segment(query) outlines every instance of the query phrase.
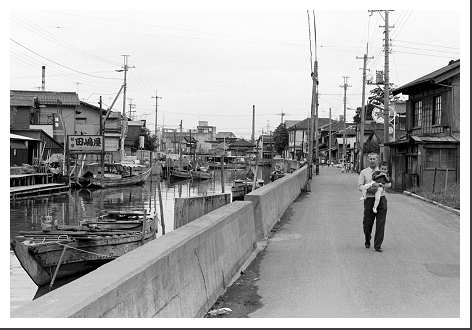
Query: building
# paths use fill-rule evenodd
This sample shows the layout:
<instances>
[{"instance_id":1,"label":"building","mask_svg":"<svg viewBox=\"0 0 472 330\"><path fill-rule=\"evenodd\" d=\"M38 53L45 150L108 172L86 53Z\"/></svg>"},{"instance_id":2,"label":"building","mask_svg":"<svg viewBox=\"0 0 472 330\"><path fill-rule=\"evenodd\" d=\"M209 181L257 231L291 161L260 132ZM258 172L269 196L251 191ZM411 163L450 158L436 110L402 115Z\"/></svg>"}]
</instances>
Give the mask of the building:
<instances>
[{"instance_id":1,"label":"building","mask_svg":"<svg viewBox=\"0 0 472 330\"><path fill-rule=\"evenodd\" d=\"M387 144L390 148L393 188L397 190L406 190L418 187L426 191L435 192L445 189L448 185L459 184L460 170L459 162L460 153L460 61L456 60L441 68L393 90L394 95L402 94L409 96L406 105L406 135Z\"/></svg>"},{"instance_id":2,"label":"building","mask_svg":"<svg viewBox=\"0 0 472 330\"><path fill-rule=\"evenodd\" d=\"M81 118L82 111L78 95L74 92L33 91L10 90L10 129L14 130L19 129L41 129L61 144L65 142L65 135L70 134L77 134L77 128L84 129L79 124L78 128L76 117Z\"/></svg>"},{"instance_id":3,"label":"building","mask_svg":"<svg viewBox=\"0 0 472 330\"><path fill-rule=\"evenodd\" d=\"M232 132L218 132L215 137L215 140L219 143L223 142L224 141L228 143L231 143L236 141L237 139L236 135Z\"/></svg>"},{"instance_id":4,"label":"building","mask_svg":"<svg viewBox=\"0 0 472 330\"><path fill-rule=\"evenodd\" d=\"M25 129L23 130L14 130L15 133L10 133L10 165L13 166L24 164L34 165L39 164L39 161L47 160L52 154L64 154L64 147L41 129Z\"/></svg>"},{"instance_id":5,"label":"building","mask_svg":"<svg viewBox=\"0 0 472 330\"><path fill-rule=\"evenodd\" d=\"M249 154L254 153L255 144L252 143L243 139L240 139L236 141L229 144L228 149L231 153L231 155L236 156L246 156Z\"/></svg>"},{"instance_id":6,"label":"building","mask_svg":"<svg viewBox=\"0 0 472 330\"><path fill-rule=\"evenodd\" d=\"M289 134L288 155L293 159L300 160L307 157L308 151L308 147L309 143L308 138L309 130L308 132L310 118L307 118L294 124L291 123L291 126L287 128ZM324 126L329 125L330 119L321 117L318 120L318 132L321 132L321 127L326 127ZM334 120L331 121L334 122Z\"/></svg>"},{"instance_id":7,"label":"building","mask_svg":"<svg viewBox=\"0 0 472 330\"><path fill-rule=\"evenodd\" d=\"M138 149L139 145L139 137L145 135L146 124L146 120L133 120L135 121L127 120L127 126L126 135L124 143L125 147L126 154L133 154Z\"/></svg>"}]
</instances>

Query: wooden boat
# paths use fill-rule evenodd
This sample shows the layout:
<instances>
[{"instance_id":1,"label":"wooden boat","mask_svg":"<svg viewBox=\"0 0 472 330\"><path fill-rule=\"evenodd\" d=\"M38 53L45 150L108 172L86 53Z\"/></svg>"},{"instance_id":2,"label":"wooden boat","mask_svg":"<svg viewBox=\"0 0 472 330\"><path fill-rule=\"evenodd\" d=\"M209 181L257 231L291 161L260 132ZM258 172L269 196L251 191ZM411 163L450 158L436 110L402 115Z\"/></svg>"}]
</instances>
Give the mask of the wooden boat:
<instances>
[{"instance_id":1,"label":"wooden boat","mask_svg":"<svg viewBox=\"0 0 472 330\"><path fill-rule=\"evenodd\" d=\"M55 228L45 228L41 231L25 231L11 241L11 246L20 263L31 278L38 286L53 285L56 279L62 279L86 273L156 238L157 227L154 219L141 212L134 211L130 214L125 211L119 211L118 214L113 214L95 219L82 221L79 226L59 226Z\"/></svg>"},{"instance_id":2,"label":"wooden boat","mask_svg":"<svg viewBox=\"0 0 472 330\"><path fill-rule=\"evenodd\" d=\"M186 170L175 168L171 171L170 177L174 179L190 179L192 176L191 172Z\"/></svg>"},{"instance_id":3,"label":"wooden boat","mask_svg":"<svg viewBox=\"0 0 472 330\"><path fill-rule=\"evenodd\" d=\"M151 166L147 168L141 165L113 163L105 164L105 169L102 180L101 173L88 171L77 181L79 188L105 188L141 184L148 178L152 170ZM89 165L90 168L93 165L98 166L94 163Z\"/></svg>"},{"instance_id":4,"label":"wooden boat","mask_svg":"<svg viewBox=\"0 0 472 330\"><path fill-rule=\"evenodd\" d=\"M206 167L198 167L197 169L191 172L192 176L193 179L198 180L205 180L210 179L212 178L212 174L210 173Z\"/></svg>"},{"instance_id":5,"label":"wooden boat","mask_svg":"<svg viewBox=\"0 0 472 330\"><path fill-rule=\"evenodd\" d=\"M253 185L253 181L249 179L244 180L242 179L234 179L233 182L231 189L232 193L232 200L243 200L245 195L251 192L252 190ZM261 187L264 185L264 181L262 179L258 179L256 182L256 189Z\"/></svg>"}]
</instances>

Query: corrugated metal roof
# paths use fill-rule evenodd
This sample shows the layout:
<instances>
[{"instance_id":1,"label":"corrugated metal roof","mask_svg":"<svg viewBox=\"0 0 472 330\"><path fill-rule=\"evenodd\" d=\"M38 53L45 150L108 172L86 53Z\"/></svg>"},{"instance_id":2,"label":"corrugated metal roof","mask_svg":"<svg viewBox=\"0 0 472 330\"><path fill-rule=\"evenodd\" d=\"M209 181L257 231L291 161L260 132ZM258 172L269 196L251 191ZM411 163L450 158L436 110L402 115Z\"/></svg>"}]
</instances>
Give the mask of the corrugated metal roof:
<instances>
[{"instance_id":1,"label":"corrugated metal roof","mask_svg":"<svg viewBox=\"0 0 472 330\"><path fill-rule=\"evenodd\" d=\"M76 92L65 92L43 91L34 91L14 90L10 90L10 106L33 106L33 101L34 97L38 98L40 104L47 105L56 105L59 99L61 105L76 106L80 105L80 101Z\"/></svg>"},{"instance_id":2,"label":"corrugated metal roof","mask_svg":"<svg viewBox=\"0 0 472 330\"><path fill-rule=\"evenodd\" d=\"M415 80L411 82L401 86L397 88L392 91L394 95L401 93L409 88L414 86L417 85L428 82L431 82L437 79L441 76L445 74L450 71L460 67L460 60L455 60L457 61L452 61L446 66L434 71Z\"/></svg>"}]
</instances>

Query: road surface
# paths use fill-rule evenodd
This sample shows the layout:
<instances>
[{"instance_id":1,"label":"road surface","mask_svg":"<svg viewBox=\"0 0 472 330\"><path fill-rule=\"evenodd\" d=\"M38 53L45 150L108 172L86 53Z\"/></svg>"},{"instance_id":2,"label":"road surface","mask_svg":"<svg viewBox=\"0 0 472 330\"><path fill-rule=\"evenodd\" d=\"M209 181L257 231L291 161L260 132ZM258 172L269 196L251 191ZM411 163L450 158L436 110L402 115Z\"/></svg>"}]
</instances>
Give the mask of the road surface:
<instances>
[{"instance_id":1,"label":"road surface","mask_svg":"<svg viewBox=\"0 0 472 330\"><path fill-rule=\"evenodd\" d=\"M314 178L311 192L300 196L287 211L268 242L267 248L257 257L244 274L213 307L229 307L234 311L226 317L459 317L459 216L433 205L402 194L387 194L388 209L382 253L364 247L362 220L363 203L356 188L357 174L343 174L336 168L321 168L320 175Z\"/></svg>"}]
</instances>

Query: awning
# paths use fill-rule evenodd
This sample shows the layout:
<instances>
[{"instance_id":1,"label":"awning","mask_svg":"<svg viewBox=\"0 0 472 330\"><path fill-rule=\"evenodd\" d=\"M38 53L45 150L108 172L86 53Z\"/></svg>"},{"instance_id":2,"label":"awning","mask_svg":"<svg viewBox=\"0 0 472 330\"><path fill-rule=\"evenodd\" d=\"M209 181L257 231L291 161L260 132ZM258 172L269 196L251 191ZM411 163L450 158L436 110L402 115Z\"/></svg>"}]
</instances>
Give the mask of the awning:
<instances>
[{"instance_id":1,"label":"awning","mask_svg":"<svg viewBox=\"0 0 472 330\"><path fill-rule=\"evenodd\" d=\"M452 136L415 136L413 135L399 140L393 141L386 143L386 145L398 145L402 144L411 143L411 142L420 144L427 143L460 143L460 140Z\"/></svg>"},{"instance_id":2,"label":"awning","mask_svg":"<svg viewBox=\"0 0 472 330\"><path fill-rule=\"evenodd\" d=\"M38 141L40 140L36 139L20 135L10 133L10 140L12 139L16 140L31 141Z\"/></svg>"}]
</instances>

